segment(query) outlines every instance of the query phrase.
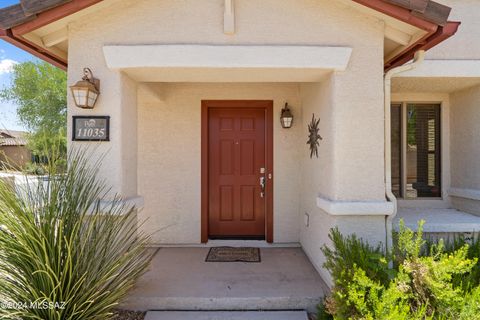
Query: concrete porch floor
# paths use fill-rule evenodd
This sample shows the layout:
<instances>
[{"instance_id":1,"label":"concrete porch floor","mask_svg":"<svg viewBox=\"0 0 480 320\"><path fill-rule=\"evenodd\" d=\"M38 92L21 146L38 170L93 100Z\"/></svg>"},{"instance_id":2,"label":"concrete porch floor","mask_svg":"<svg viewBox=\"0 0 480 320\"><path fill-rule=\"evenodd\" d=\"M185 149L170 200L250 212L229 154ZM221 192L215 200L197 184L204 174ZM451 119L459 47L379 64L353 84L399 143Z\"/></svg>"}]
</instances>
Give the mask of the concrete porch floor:
<instances>
[{"instance_id":1,"label":"concrete porch floor","mask_svg":"<svg viewBox=\"0 0 480 320\"><path fill-rule=\"evenodd\" d=\"M303 252L301 248L261 248L261 263L225 262L205 262L209 248L160 248L156 254L152 262L150 269L139 281L136 286L122 306L122 308L145 311L150 310L305 310L314 311L328 288Z\"/></svg>"}]
</instances>

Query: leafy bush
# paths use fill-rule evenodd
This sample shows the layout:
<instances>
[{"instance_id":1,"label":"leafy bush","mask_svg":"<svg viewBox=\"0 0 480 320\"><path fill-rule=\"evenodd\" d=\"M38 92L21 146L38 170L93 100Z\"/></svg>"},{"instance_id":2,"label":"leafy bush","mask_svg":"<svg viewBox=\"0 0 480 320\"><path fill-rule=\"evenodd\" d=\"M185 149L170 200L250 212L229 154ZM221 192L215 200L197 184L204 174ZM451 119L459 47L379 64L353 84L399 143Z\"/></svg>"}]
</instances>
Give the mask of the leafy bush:
<instances>
[{"instance_id":1,"label":"leafy bush","mask_svg":"<svg viewBox=\"0 0 480 320\"><path fill-rule=\"evenodd\" d=\"M148 238L139 233L133 208L127 207L117 197L105 207L99 199L106 199L108 191L104 183L96 179L98 164L87 166L86 156L77 153L70 155L69 167L64 174L57 175L51 167L49 179L43 182L30 182L20 191L0 181L0 306L0 319L7 319L81 320L98 319L110 319L114 308L134 284L136 279L145 271L151 259L151 255L145 248Z\"/></svg>"},{"instance_id":2,"label":"leafy bush","mask_svg":"<svg viewBox=\"0 0 480 320\"><path fill-rule=\"evenodd\" d=\"M459 241L447 251L442 240L427 246L422 234L423 222L419 223L418 231L414 232L404 226L402 220L391 255L383 256L381 246L375 247L370 246L353 235L345 237L336 229L332 229L330 235L333 245L333 250L325 246L322 248L327 260L324 266L330 271L334 279L334 285L331 295L325 300L325 312L319 314L319 318L326 319L326 312L335 319L480 319L480 291L478 282L474 282L478 260L478 256L470 256L478 252L466 243ZM385 269L391 261L394 267L390 270ZM471 284L465 286L466 281Z\"/></svg>"},{"instance_id":3,"label":"leafy bush","mask_svg":"<svg viewBox=\"0 0 480 320\"><path fill-rule=\"evenodd\" d=\"M478 233L474 233L472 236L468 236L461 234L457 235L450 239L446 239L444 247L444 252L452 253L457 250L466 245L468 245L467 258L472 259L480 257L480 236ZM464 290L470 289L473 287L480 285L480 259L469 273L454 277L453 281L455 286L462 286ZM426 239L426 249L428 253L436 243L433 239Z\"/></svg>"},{"instance_id":4,"label":"leafy bush","mask_svg":"<svg viewBox=\"0 0 480 320\"><path fill-rule=\"evenodd\" d=\"M46 166L39 163L31 162L29 162L24 169L23 172L28 175L44 175L47 173L47 169Z\"/></svg>"},{"instance_id":5,"label":"leafy bush","mask_svg":"<svg viewBox=\"0 0 480 320\"><path fill-rule=\"evenodd\" d=\"M353 235L344 237L337 228L331 230L329 237L333 244L334 251L325 245L322 250L326 258L326 262L324 266L331 274L335 281L335 286L332 291L332 295L326 300L326 311L336 315L340 318L346 318L351 314L355 313L355 306L353 302L349 300L348 294L350 286L356 275L355 270L358 269L364 270L370 278L377 279L384 284L388 284L390 277L390 271L388 267L388 262L384 255L384 251L381 246L373 247L367 243Z\"/></svg>"}]
</instances>

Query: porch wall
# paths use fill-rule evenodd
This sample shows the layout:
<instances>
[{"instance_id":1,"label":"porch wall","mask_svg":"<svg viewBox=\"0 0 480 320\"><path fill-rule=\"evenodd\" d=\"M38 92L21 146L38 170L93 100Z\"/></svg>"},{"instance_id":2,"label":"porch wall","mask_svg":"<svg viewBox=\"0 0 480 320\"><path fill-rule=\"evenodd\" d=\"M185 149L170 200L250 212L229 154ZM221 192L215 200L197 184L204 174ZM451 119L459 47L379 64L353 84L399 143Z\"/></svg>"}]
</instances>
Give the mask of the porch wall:
<instances>
[{"instance_id":1,"label":"porch wall","mask_svg":"<svg viewBox=\"0 0 480 320\"><path fill-rule=\"evenodd\" d=\"M302 244L317 268L321 270L322 256L319 247L326 243L329 228L338 224L344 232L354 232L374 242L384 239L383 216L334 216L319 209L315 204L318 196L337 202L385 202L383 179L383 46L384 26L383 22L335 1L321 0L243 0L235 2L235 35L223 34L223 0L141 0L112 1L113 5L69 24L69 85L78 80L83 67L90 67L101 82L101 94L94 111L77 109L69 96L69 130L72 115L111 115L111 142L100 144L95 155L107 154L99 175L114 187L113 191L128 197L140 195L145 197L145 208L141 215L150 219L145 226L150 230L161 230L155 236L154 243L198 243L200 239L200 100L205 99L272 99L275 104L275 173L274 242L297 242L302 232ZM285 84L167 84L160 91L160 102L136 100L137 83L119 71L107 69L103 56L103 46L115 44L167 44L171 43L231 45L235 44L345 46L354 49L347 71L333 74L322 85L302 84L302 99L297 85ZM310 159L306 144L307 134L306 128L313 112L321 117L320 132L324 139L320 143L320 159ZM295 117L293 129L280 130L278 120L281 105L286 101L292 104ZM311 223L307 230L303 225L304 211L311 215ZM84 148L92 144L77 143ZM301 104L307 111L301 115Z\"/></svg>"},{"instance_id":2,"label":"porch wall","mask_svg":"<svg viewBox=\"0 0 480 320\"><path fill-rule=\"evenodd\" d=\"M452 8L448 21L461 21L460 27L455 35L429 50L426 55L426 59L438 60L447 59L470 60L476 60L480 59L480 35L480 23L478 10L479 2L476 0L441 0L440 3Z\"/></svg>"},{"instance_id":3,"label":"porch wall","mask_svg":"<svg viewBox=\"0 0 480 320\"><path fill-rule=\"evenodd\" d=\"M451 117L450 115L451 127L450 135L451 143L451 187L450 194L453 207L462 211L480 215L480 131L479 127L480 119L480 108L478 104L480 100L480 86L476 86L468 89L452 93L450 97L451 105Z\"/></svg>"},{"instance_id":4,"label":"porch wall","mask_svg":"<svg viewBox=\"0 0 480 320\"><path fill-rule=\"evenodd\" d=\"M335 161L334 154L335 142L331 137L335 129L333 123L333 110L331 107L334 97L334 90L333 75L330 78L320 83L305 84L301 86L301 95L303 104L304 124L311 118L313 113L321 119L321 134L323 139L320 144L319 149L319 158L310 159L308 154L304 154L302 158L302 163L304 168L302 178L302 190L301 213L302 219L300 237L302 246L316 268L325 280L329 280L330 276L322 267L325 258L319 248L323 245L329 243L328 235L329 229L335 225L336 221L335 217L323 211L317 207L316 200L319 194L323 194L329 197L334 197L334 165Z\"/></svg>"},{"instance_id":5,"label":"porch wall","mask_svg":"<svg viewBox=\"0 0 480 320\"><path fill-rule=\"evenodd\" d=\"M138 177L139 193L144 197L145 207L139 214L140 220L149 219L144 228L148 232L156 232L153 238L154 244L194 244L200 242L200 218L201 190L200 186L201 112L201 100L243 99L248 100L274 100L274 242L279 243L299 242L299 232L300 182L302 169L299 165L301 151L304 151L304 137L302 125L302 111L298 85L269 83L259 84L199 84L164 84L157 89L163 98L162 102L140 91L138 99L138 119L140 123L138 133L138 151L140 156L138 160ZM278 116L285 102L289 103L295 118L292 128L282 130Z\"/></svg>"},{"instance_id":6,"label":"porch wall","mask_svg":"<svg viewBox=\"0 0 480 320\"><path fill-rule=\"evenodd\" d=\"M307 125L313 114L320 119L322 140L319 147L319 157L310 158L307 152L302 154L303 175L302 180L300 237L302 246L316 268L329 285L332 283L330 274L322 267L325 259L320 247L331 244L328 236L331 228L338 227L343 234L355 233L360 237L372 243L385 243L385 215L339 216L318 208L316 200L318 196L328 199L334 203L384 201L382 175L383 143L383 126L379 119L384 115L380 101L374 102L379 96L365 94L359 95L357 100L338 98L346 90L345 82L338 80L342 75L333 74L323 82L300 85L303 110L303 121L304 131L307 132ZM362 115L368 109L369 118ZM359 84L356 90L363 90ZM347 87L350 93L355 89Z\"/></svg>"}]
</instances>

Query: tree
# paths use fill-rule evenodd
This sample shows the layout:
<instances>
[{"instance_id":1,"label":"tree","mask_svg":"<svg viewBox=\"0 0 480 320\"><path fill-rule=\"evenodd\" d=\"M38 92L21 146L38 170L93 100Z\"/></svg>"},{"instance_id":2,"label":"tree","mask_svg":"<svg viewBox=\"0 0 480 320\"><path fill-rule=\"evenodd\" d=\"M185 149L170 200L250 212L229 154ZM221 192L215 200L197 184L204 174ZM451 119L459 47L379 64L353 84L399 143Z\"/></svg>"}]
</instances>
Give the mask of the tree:
<instances>
[{"instance_id":1,"label":"tree","mask_svg":"<svg viewBox=\"0 0 480 320\"><path fill-rule=\"evenodd\" d=\"M36 60L16 64L13 68L10 87L6 87L0 91L0 99L10 101L18 105L17 113L20 121L30 132L28 139L28 144L33 153L40 157L49 157L48 150L52 150L51 145L58 147L62 155L66 155L66 128L67 120L66 115L67 111L66 92L67 86L65 72L43 61Z\"/></svg>"}]
</instances>

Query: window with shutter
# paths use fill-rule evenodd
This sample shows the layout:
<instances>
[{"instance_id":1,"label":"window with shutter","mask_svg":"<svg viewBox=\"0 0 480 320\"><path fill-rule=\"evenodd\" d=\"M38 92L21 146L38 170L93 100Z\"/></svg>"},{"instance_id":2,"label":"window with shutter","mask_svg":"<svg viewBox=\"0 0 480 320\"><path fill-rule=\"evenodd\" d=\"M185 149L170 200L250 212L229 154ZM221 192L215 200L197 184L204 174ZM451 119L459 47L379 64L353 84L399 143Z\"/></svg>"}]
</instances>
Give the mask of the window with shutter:
<instances>
[{"instance_id":1,"label":"window with shutter","mask_svg":"<svg viewBox=\"0 0 480 320\"><path fill-rule=\"evenodd\" d=\"M391 120L392 126L392 135L391 139L392 149L392 190L397 197L409 199L422 198L441 197L441 170L440 147L440 105L436 104L424 104L404 103L402 104L392 104Z\"/></svg>"},{"instance_id":2,"label":"window with shutter","mask_svg":"<svg viewBox=\"0 0 480 320\"><path fill-rule=\"evenodd\" d=\"M401 127L402 121L401 104L396 104L391 106L391 166L392 174L391 172L392 182L392 191L397 198L403 197L402 178L401 164L402 164L401 144L402 140L401 135Z\"/></svg>"}]
</instances>

